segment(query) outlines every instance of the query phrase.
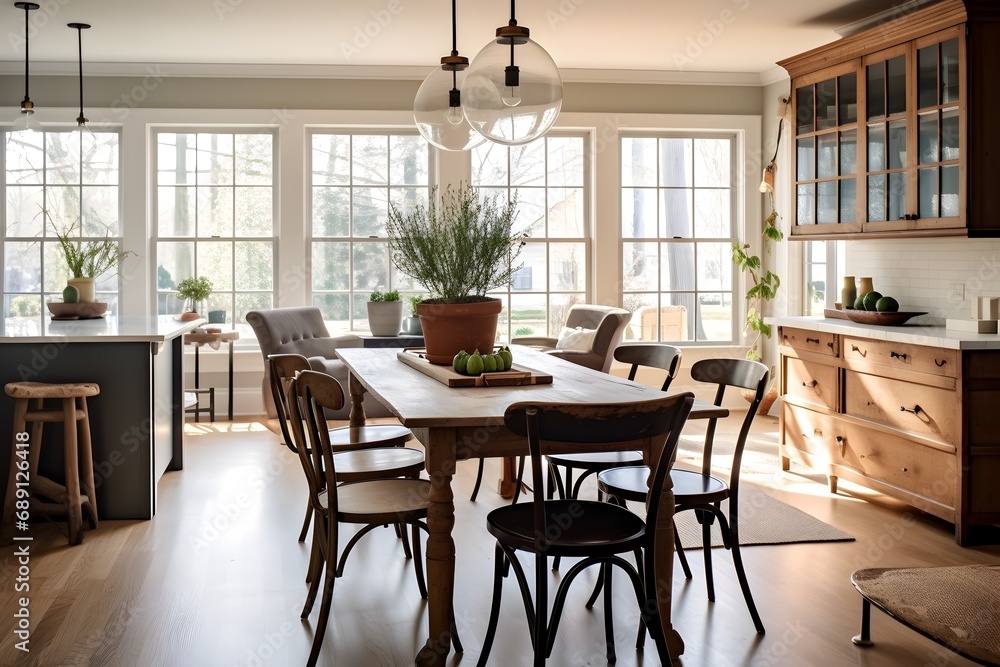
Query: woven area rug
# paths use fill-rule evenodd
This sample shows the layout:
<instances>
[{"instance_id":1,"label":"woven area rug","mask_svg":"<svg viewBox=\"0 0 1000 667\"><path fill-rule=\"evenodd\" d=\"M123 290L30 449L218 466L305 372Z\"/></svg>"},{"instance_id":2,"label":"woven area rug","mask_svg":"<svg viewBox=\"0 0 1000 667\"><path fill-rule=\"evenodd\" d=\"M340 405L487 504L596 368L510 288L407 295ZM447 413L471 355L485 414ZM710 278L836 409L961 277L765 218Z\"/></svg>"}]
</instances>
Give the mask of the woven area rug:
<instances>
[{"instance_id":1,"label":"woven area rug","mask_svg":"<svg viewBox=\"0 0 1000 667\"><path fill-rule=\"evenodd\" d=\"M972 565L968 566L858 570L852 576L852 581L863 595L898 620L954 651L983 664L1000 664L1000 565Z\"/></svg>"},{"instance_id":2,"label":"woven area rug","mask_svg":"<svg viewBox=\"0 0 1000 667\"><path fill-rule=\"evenodd\" d=\"M767 494L752 485L740 483L740 545L751 545L814 542L853 541L853 536ZM675 524L684 549L702 548L701 527L691 510L675 515ZM712 529L712 547L724 546L717 522ZM722 506L724 512L728 512L728 501L723 501Z\"/></svg>"}]
</instances>

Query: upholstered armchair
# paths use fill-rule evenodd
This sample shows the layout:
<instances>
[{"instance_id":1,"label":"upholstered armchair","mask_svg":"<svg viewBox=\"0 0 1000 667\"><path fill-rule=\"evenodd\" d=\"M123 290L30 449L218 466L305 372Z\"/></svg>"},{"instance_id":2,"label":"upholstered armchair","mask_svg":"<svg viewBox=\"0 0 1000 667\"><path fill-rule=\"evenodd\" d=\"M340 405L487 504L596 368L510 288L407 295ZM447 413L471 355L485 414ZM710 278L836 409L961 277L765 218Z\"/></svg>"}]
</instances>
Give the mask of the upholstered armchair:
<instances>
[{"instance_id":1,"label":"upholstered armchair","mask_svg":"<svg viewBox=\"0 0 1000 667\"><path fill-rule=\"evenodd\" d=\"M550 337L520 337L511 339L511 343L533 347L580 365L604 372L608 372L612 363L614 350L622 339L623 333L631 318L631 312L620 308L587 304L574 304L570 309L562 333L558 338Z\"/></svg>"},{"instance_id":2,"label":"upholstered armchair","mask_svg":"<svg viewBox=\"0 0 1000 667\"><path fill-rule=\"evenodd\" d=\"M262 395L269 419L277 416L270 386L268 356L272 354L298 354L307 358L312 369L329 374L339 381L346 395L348 391L348 369L337 356L336 349L350 347L356 348L364 346L362 340L352 334L330 336L319 309L314 307L292 307L269 310L249 311L245 318L255 332L264 360L264 376L262 380ZM367 393L363 404L367 417L382 417L391 416L388 410ZM349 419L350 401L343 408L327 416L332 419Z\"/></svg>"}]
</instances>

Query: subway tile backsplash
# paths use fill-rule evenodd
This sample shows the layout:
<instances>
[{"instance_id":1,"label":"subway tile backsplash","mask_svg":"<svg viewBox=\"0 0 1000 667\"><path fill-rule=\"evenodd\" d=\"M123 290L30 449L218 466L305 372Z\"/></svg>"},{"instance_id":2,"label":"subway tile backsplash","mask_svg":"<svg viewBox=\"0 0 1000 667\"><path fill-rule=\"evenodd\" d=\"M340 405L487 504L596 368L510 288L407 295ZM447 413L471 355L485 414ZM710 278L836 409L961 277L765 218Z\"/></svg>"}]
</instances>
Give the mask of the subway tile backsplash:
<instances>
[{"instance_id":1,"label":"subway tile backsplash","mask_svg":"<svg viewBox=\"0 0 1000 667\"><path fill-rule=\"evenodd\" d=\"M929 312L914 323L941 324L947 318L971 318L973 297L984 296L1000 296L1000 239L929 238L921 239L850 240L846 244L846 274L857 277L872 276L875 290L898 299L902 310ZM959 298L955 288L962 285L963 297Z\"/></svg>"}]
</instances>

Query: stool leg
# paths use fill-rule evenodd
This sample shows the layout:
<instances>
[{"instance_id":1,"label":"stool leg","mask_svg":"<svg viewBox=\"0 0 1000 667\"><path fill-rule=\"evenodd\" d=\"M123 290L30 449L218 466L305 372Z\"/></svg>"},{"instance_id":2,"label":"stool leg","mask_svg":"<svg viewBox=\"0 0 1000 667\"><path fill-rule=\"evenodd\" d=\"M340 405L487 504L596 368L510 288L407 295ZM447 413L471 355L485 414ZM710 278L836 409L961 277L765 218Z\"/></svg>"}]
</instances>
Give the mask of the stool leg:
<instances>
[{"instance_id":1,"label":"stool leg","mask_svg":"<svg viewBox=\"0 0 1000 667\"><path fill-rule=\"evenodd\" d=\"M7 487L3 505L2 532L0 536L0 545L5 546L12 543L14 530L14 517L16 497L16 475L18 459L17 434L24 432L26 424L24 417L28 407L28 399L15 399L15 405L13 417L13 435L11 443L11 450L10 463ZM29 462L34 456L34 450L41 444L36 440L32 438L29 442ZM29 465L29 479L34 474Z\"/></svg>"},{"instance_id":2,"label":"stool leg","mask_svg":"<svg viewBox=\"0 0 1000 667\"><path fill-rule=\"evenodd\" d=\"M75 398L70 398L62 399L64 418L64 440L63 444L65 473L66 501L69 529L68 537L70 545L76 545L81 543L83 538L82 529L82 512L80 490L77 432L77 421L75 417Z\"/></svg>"},{"instance_id":3,"label":"stool leg","mask_svg":"<svg viewBox=\"0 0 1000 667\"><path fill-rule=\"evenodd\" d=\"M78 421L79 434L78 438L81 475L80 483L83 491L88 496L88 501L84 506L88 513L88 517L93 529L98 528L98 519L94 473L94 467L88 405L85 397L77 397L77 408L84 417Z\"/></svg>"}]
</instances>

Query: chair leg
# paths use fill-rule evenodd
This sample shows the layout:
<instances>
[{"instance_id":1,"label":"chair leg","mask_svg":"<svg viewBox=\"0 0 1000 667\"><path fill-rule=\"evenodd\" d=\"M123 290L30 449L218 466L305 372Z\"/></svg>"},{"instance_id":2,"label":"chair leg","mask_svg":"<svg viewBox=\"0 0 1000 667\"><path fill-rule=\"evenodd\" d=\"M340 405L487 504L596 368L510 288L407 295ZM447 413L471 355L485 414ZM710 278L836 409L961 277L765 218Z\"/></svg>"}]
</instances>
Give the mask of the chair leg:
<instances>
[{"instance_id":1,"label":"chair leg","mask_svg":"<svg viewBox=\"0 0 1000 667\"><path fill-rule=\"evenodd\" d=\"M871 605L870 601L866 598L862 598L863 603L862 616L862 622L861 633L852 638L852 642L856 645L863 647L872 647L874 644L870 638L870 627Z\"/></svg>"},{"instance_id":2,"label":"chair leg","mask_svg":"<svg viewBox=\"0 0 1000 667\"><path fill-rule=\"evenodd\" d=\"M413 557L404 524L395 524L396 531L402 542L405 559L409 560ZM417 549L416 545L414 545L414 549Z\"/></svg>"},{"instance_id":3,"label":"chair leg","mask_svg":"<svg viewBox=\"0 0 1000 667\"><path fill-rule=\"evenodd\" d=\"M322 524L323 518L314 514L314 521L312 551L306 579L309 585L306 600L300 616L303 620L308 618L316 598L325 566L333 568L336 561L336 551L332 554L324 553L326 536L326 530L337 530L337 525L324 528ZM335 571L331 571L330 576L335 576Z\"/></svg>"},{"instance_id":4,"label":"chair leg","mask_svg":"<svg viewBox=\"0 0 1000 667\"><path fill-rule=\"evenodd\" d=\"M705 574L708 597L709 601L715 602L714 578L712 564L711 527L712 523L710 520L711 515L707 512L696 510L702 525L702 530L703 554L705 566Z\"/></svg>"},{"instance_id":5,"label":"chair leg","mask_svg":"<svg viewBox=\"0 0 1000 667\"><path fill-rule=\"evenodd\" d=\"M506 556L498 544L495 549L494 585L490 616L486 634L483 640L480 657L476 667L485 667L495 637L499 616L502 594L502 586L503 580L506 575Z\"/></svg>"},{"instance_id":6,"label":"chair leg","mask_svg":"<svg viewBox=\"0 0 1000 667\"><path fill-rule=\"evenodd\" d=\"M328 531L327 554L325 566L323 592L318 620L310 653L307 663L307 667L315 667L323 642L332 604L332 597L335 581L336 557L338 546L336 524Z\"/></svg>"},{"instance_id":7,"label":"chair leg","mask_svg":"<svg viewBox=\"0 0 1000 667\"><path fill-rule=\"evenodd\" d=\"M692 575L681 541L679 534L676 528L676 524L674 524L674 539L675 551L677 554L686 579L692 579Z\"/></svg>"},{"instance_id":8,"label":"chair leg","mask_svg":"<svg viewBox=\"0 0 1000 667\"><path fill-rule=\"evenodd\" d=\"M484 469L485 459L481 457L478 462L478 469L476 481L470 498L471 501L476 501L480 488L484 474Z\"/></svg>"},{"instance_id":9,"label":"chair leg","mask_svg":"<svg viewBox=\"0 0 1000 667\"><path fill-rule=\"evenodd\" d=\"M88 406L85 397L79 397L75 399L77 410L83 413L83 417L78 423L78 433L79 459L81 474L80 483L82 491L88 498L88 503L83 507L87 512L87 519L93 529L98 529L98 517L91 435Z\"/></svg>"},{"instance_id":10,"label":"chair leg","mask_svg":"<svg viewBox=\"0 0 1000 667\"><path fill-rule=\"evenodd\" d=\"M413 552L414 569L421 598L426 599L428 595L424 576L423 565L423 561L420 550L420 544L419 533L420 525L415 522L411 524L412 528ZM401 526L401 527L405 535L405 526Z\"/></svg>"},{"instance_id":11,"label":"chair leg","mask_svg":"<svg viewBox=\"0 0 1000 667\"><path fill-rule=\"evenodd\" d=\"M534 642L534 667L544 667L548 652L548 597L547 590L548 586L547 555L538 552L535 556L535 603L533 632Z\"/></svg>"},{"instance_id":12,"label":"chair leg","mask_svg":"<svg viewBox=\"0 0 1000 667\"><path fill-rule=\"evenodd\" d=\"M608 563L602 563L602 570L604 585L604 608L606 643L606 655L609 663L616 663L616 656L614 633L613 608L612 582L613 580L613 566Z\"/></svg>"},{"instance_id":13,"label":"chair leg","mask_svg":"<svg viewBox=\"0 0 1000 667\"><path fill-rule=\"evenodd\" d=\"M64 422L64 460L66 499L66 506L68 517L68 539L70 545L77 545L83 542L83 526L78 455L77 421L75 417L75 398L62 399Z\"/></svg>"},{"instance_id":14,"label":"chair leg","mask_svg":"<svg viewBox=\"0 0 1000 667\"><path fill-rule=\"evenodd\" d=\"M765 630L753 599L743 564L740 549L738 537L738 532L732 531L732 557L741 588L756 630L758 634L764 634Z\"/></svg>"},{"instance_id":15,"label":"chair leg","mask_svg":"<svg viewBox=\"0 0 1000 667\"><path fill-rule=\"evenodd\" d=\"M590 609L592 608L604 587L604 576L607 565L605 563L601 563L593 592L585 605L585 608Z\"/></svg>"},{"instance_id":16,"label":"chair leg","mask_svg":"<svg viewBox=\"0 0 1000 667\"><path fill-rule=\"evenodd\" d=\"M311 502L307 502L307 507L302 527L298 538L298 542L303 543L306 538L311 520L313 511Z\"/></svg>"},{"instance_id":17,"label":"chair leg","mask_svg":"<svg viewBox=\"0 0 1000 667\"><path fill-rule=\"evenodd\" d=\"M518 502L522 489L524 486L523 478L525 466L525 457L521 455L518 459L518 466L515 491L511 504L515 504Z\"/></svg>"}]
</instances>

